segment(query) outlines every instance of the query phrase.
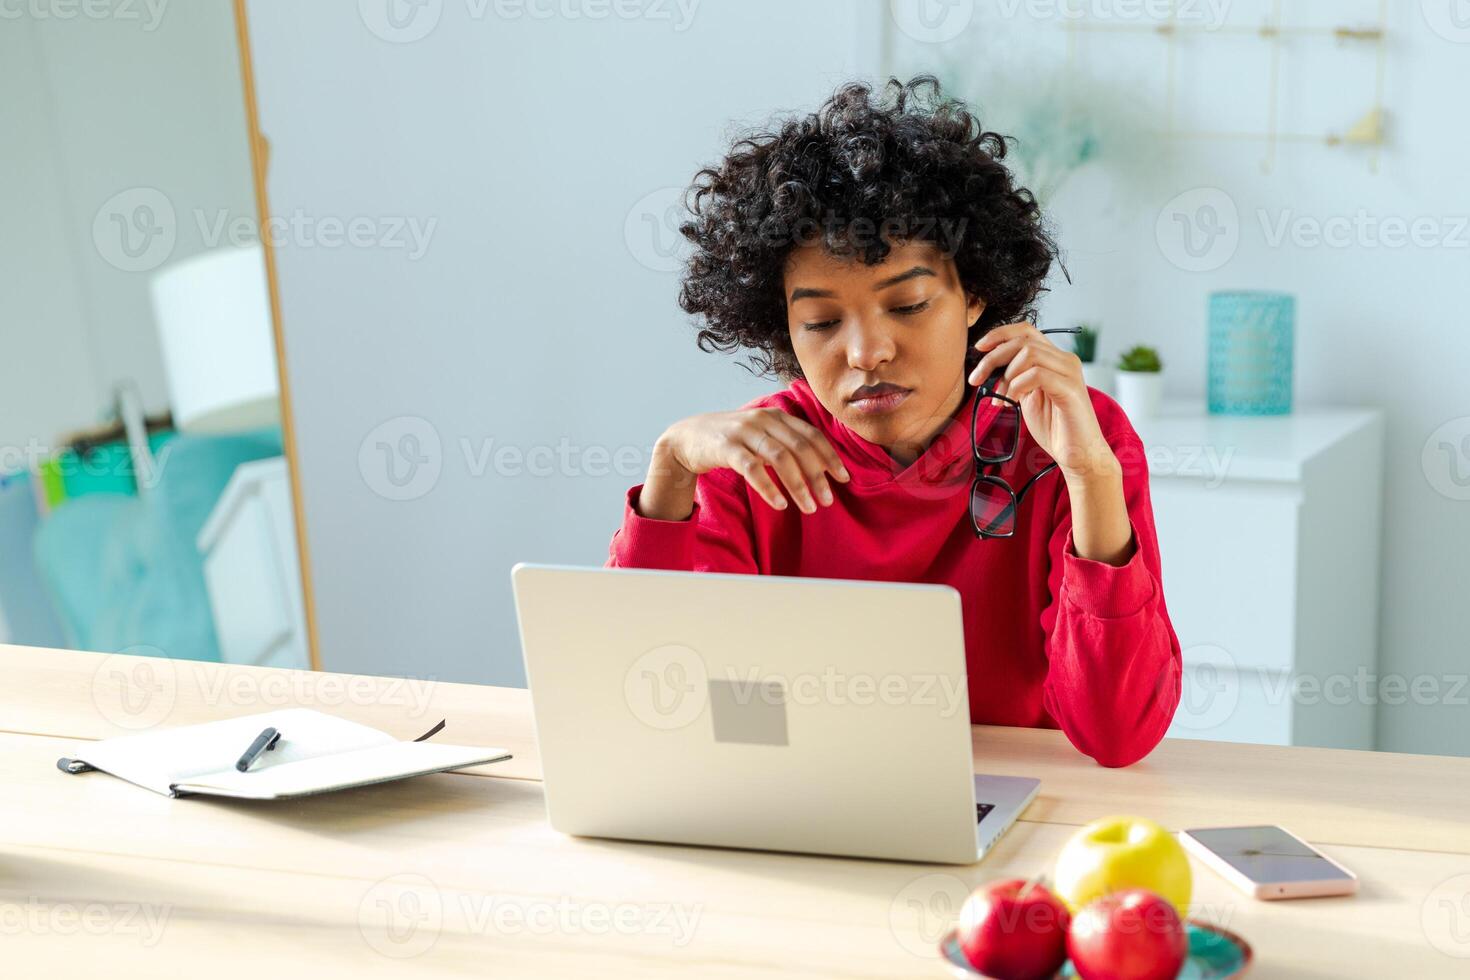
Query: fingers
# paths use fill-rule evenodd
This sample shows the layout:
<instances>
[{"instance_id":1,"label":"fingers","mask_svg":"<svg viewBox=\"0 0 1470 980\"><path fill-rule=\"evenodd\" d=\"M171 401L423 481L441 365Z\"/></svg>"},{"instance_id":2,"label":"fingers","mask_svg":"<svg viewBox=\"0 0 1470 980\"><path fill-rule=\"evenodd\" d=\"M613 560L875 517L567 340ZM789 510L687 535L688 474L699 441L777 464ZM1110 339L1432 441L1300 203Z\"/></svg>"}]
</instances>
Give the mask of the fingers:
<instances>
[{"instance_id":1,"label":"fingers","mask_svg":"<svg viewBox=\"0 0 1470 980\"><path fill-rule=\"evenodd\" d=\"M1019 321L1014 323L997 326L990 329L974 345L977 350L988 351L1006 341L1027 336L1042 336L1034 324L1027 321Z\"/></svg>"},{"instance_id":2,"label":"fingers","mask_svg":"<svg viewBox=\"0 0 1470 980\"><path fill-rule=\"evenodd\" d=\"M720 418L716 466L727 466L739 473L761 498L777 510L785 510L789 497L804 514L815 514L820 504L828 507L835 501L828 475L845 483L853 479L821 429L778 408L757 408L725 414Z\"/></svg>"},{"instance_id":3,"label":"fingers","mask_svg":"<svg viewBox=\"0 0 1470 980\"><path fill-rule=\"evenodd\" d=\"M749 449L742 446L736 446L729 465L744 477L749 485L772 507L778 510L784 510L788 505L785 497L768 474L765 461Z\"/></svg>"},{"instance_id":4,"label":"fingers","mask_svg":"<svg viewBox=\"0 0 1470 980\"><path fill-rule=\"evenodd\" d=\"M824 505L832 503L831 491L821 473L821 465L812 466L804 457L811 454L799 452L785 440L795 441L795 437L776 424L765 430L752 434L747 446L773 469L790 496L803 513L810 514L816 511L818 498Z\"/></svg>"},{"instance_id":5,"label":"fingers","mask_svg":"<svg viewBox=\"0 0 1470 980\"><path fill-rule=\"evenodd\" d=\"M1048 369L1038 366L1020 372L1015 378L1009 380L1007 384L1007 395L1013 400L1018 402L1028 394L1044 387L1048 373Z\"/></svg>"},{"instance_id":6,"label":"fingers","mask_svg":"<svg viewBox=\"0 0 1470 980\"><path fill-rule=\"evenodd\" d=\"M768 408L706 414L683 421L668 429L669 444L676 446L674 459L693 476L725 466L741 474L752 489L774 509L785 510L791 500L805 513L815 513L819 504L831 506L835 501L827 473L845 483L852 479L843 462L823 433L811 424L778 409Z\"/></svg>"},{"instance_id":7,"label":"fingers","mask_svg":"<svg viewBox=\"0 0 1470 980\"><path fill-rule=\"evenodd\" d=\"M827 479L828 472L844 482L850 480L850 474L824 435L812 425L779 410L769 410L755 414L744 429L741 439L743 446L774 470L781 484L803 513L815 513L818 505L831 506L836 500Z\"/></svg>"},{"instance_id":8,"label":"fingers","mask_svg":"<svg viewBox=\"0 0 1470 980\"><path fill-rule=\"evenodd\" d=\"M1065 373L1066 358L1072 356L1049 344L1032 344L1021 349L1005 368L1005 376L1007 380L1012 380L1031 367L1044 366Z\"/></svg>"},{"instance_id":9,"label":"fingers","mask_svg":"<svg viewBox=\"0 0 1470 980\"><path fill-rule=\"evenodd\" d=\"M1008 362L1022 348L1043 336L1035 325L1026 320L992 328L972 346L985 355L969 376L969 383L975 385L981 384L1000 367Z\"/></svg>"},{"instance_id":10,"label":"fingers","mask_svg":"<svg viewBox=\"0 0 1470 980\"><path fill-rule=\"evenodd\" d=\"M823 468L844 484L850 480L850 476L843 462L827 438L819 429L807 422L782 412L779 420L795 432L814 448L823 463Z\"/></svg>"},{"instance_id":11,"label":"fingers","mask_svg":"<svg viewBox=\"0 0 1470 980\"><path fill-rule=\"evenodd\" d=\"M973 385L981 384L998 368L1006 364L1029 342L1025 336L1013 338L991 345L969 376L969 383ZM992 337L991 333L975 345L977 349Z\"/></svg>"},{"instance_id":12,"label":"fingers","mask_svg":"<svg viewBox=\"0 0 1470 980\"><path fill-rule=\"evenodd\" d=\"M1064 364L1059 365L1051 362L1038 362L1024 366L1007 380L1007 395L1013 400L1019 402L1028 395L1041 391L1058 398L1069 398L1081 394L1085 397L1085 389Z\"/></svg>"},{"instance_id":13,"label":"fingers","mask_svg":"<svg viewBox=\"0 0 1470 980\"><path fill-rule=\"evenodd\" d=\"M1030 365L1047 364L1066 374L1074 374L1081 379L1080 362L1073 353L1063 350L1044 338L1039 332L1030 332L993 344L969 376L970 384L979 384L1004 365L1004 377L1009 380ZM1008 390L1002 385L997 385L997 393L1006 394ZM988 335L976 344L977 349L988 339Z\"/></svg>"}]
</instances>

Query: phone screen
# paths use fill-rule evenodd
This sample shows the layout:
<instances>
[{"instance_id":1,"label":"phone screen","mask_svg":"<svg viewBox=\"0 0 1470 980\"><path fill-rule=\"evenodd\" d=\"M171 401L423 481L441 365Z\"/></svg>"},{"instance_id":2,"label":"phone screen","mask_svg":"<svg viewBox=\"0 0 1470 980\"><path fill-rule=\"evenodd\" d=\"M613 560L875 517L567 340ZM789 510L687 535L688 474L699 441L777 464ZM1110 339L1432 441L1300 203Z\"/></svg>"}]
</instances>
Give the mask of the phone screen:
<instances>
[{"instance_id":1,"label":"phone screen","mask_svg":"<svg viewBox=\"0 0 1470 980\"><path fill-rule=\"evenodd\" d=\"M1346 880L1351 877L1309 846L1275 826L1192 829L1185 832L1254 882L1264 883Z\"/></svg>"}]
</instances>

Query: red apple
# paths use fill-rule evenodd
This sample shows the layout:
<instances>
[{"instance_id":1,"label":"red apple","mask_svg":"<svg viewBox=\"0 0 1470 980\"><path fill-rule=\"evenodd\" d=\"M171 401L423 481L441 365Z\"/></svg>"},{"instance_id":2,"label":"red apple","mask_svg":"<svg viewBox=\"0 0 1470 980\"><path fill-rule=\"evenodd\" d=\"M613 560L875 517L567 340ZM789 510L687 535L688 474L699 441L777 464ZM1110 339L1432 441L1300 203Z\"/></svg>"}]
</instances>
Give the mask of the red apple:
<instances>
[{"instance_id":1,"label":"red apple","mask_svg":"<svg viewBox=\"0 0 1470 980\"><path fill-rule=\"evenodd\" d=\"M1082 980L1174 980L1188 954L1188 940L1185 928L1173 906L1158 894L1142 889L1132 889L1109 894L1093 901L1078 912L1072 920L1067 940L1067 949L1073 964Z\"/></svg>"},{"instance_id":2,"label":"red apple","mask_svg":"<svg viewBox=\"0 0 1470 980\"><path fill-rule=\"evenodd\" d=\"M979 971L998 980L1035 980L1052 977L1066 960L1066 935L1071 917L1065 905L1042 884L1017 879L990 882L970 895L960 911L958 933L960 945L970 963Z\"/></svg>"}]
</instances>

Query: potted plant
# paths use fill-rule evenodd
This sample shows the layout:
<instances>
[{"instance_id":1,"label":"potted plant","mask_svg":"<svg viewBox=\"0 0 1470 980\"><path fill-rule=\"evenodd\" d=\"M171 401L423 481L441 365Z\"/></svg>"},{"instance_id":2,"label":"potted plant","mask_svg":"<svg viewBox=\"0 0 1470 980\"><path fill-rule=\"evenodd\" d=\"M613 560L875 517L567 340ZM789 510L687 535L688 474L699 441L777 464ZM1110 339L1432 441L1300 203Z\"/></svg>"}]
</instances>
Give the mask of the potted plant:
<instances>
[{"instance_id":1,"label":"potted plant","mask_svg":"<svg viewBox=\"0 0 1470 980\"><path fill-rule=\"evenodd\" d=\"M1138 345L1124 352L1119 358L1116 374L1116 399L1130 419L1146 419L1156 414L1162 395L1162 363L1156 350L1150 347Z\"/></svg>"},{"instance_id":2,"label":"potted plant","mask_svg":"<svg viewBox=\"0 0 1470 980\"><path fill-rule=\"evenodd\" d=\"M1078 332L1073 338L1073 350L1082 363L1085 383L1090 387L1111 394L1112 382L1111 370L1107 365L1096 362L1097 347L1099 328L1087 323L1078 324Z\"/></svg>"}]
</instances>

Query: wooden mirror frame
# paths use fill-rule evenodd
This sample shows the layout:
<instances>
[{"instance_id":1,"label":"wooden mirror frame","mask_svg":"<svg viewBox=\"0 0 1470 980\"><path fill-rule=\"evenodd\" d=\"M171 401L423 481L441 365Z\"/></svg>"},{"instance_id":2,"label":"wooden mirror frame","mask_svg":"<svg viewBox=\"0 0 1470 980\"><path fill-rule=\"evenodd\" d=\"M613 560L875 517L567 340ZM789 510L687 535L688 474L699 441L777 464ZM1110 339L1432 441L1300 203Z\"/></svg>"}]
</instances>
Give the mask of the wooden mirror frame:
<instances>
[{"instance_id":1,"label":"wooden mirror frame","mask_svg":"<svg viewBox=\"0 0 1470 980\"><path fill-rule=\"evenodd\" d=\"M309 661L312 670L321 670L313 596L313 589L296 442L275 256L272 244L262 234L261 243L264 258L277 365L283 447L289 478ZM260 129L245 0L233 0L247 132L259 229L267 228L270 216L267 182L270 144Z\"/></svg>"}]
</instances>

